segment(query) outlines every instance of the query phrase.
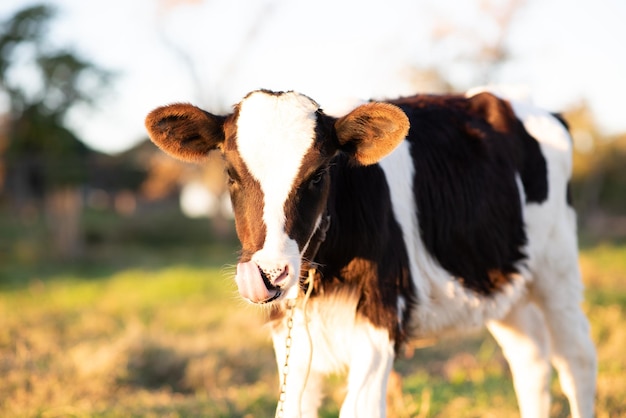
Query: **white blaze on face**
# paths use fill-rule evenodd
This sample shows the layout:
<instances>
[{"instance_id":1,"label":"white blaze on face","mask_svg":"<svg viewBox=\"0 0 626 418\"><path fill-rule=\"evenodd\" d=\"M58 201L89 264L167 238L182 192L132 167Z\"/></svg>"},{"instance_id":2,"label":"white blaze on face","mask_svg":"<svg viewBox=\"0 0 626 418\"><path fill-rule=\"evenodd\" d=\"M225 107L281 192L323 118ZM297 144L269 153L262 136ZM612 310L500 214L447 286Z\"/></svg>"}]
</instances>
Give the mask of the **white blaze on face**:
<instances>
[{"instance_id":1,"label":"white blaze on face","mask_svg":"<svg viewBox=\"0 0 626 418\"><path fill-rule=\"evenodd\" d=\"M297 243L288 237L285 231L285 219L284 206L300 168L304 156L312 145L315 138L316 112L319 106L306 96L291 92L276 95L260 91L251 94L240 103L237 125L237 144L239 152L249 171L260 184L264 197L263 220L266 226L266 237L263 249L251 257L263 268L284 267L277 264L287 262L291 264L290 268L299 268L299 253ZM269 266L268 263L276 263L276 266ZM289 273L298 275L298 271Z\"/></svg>"}]
</instances>

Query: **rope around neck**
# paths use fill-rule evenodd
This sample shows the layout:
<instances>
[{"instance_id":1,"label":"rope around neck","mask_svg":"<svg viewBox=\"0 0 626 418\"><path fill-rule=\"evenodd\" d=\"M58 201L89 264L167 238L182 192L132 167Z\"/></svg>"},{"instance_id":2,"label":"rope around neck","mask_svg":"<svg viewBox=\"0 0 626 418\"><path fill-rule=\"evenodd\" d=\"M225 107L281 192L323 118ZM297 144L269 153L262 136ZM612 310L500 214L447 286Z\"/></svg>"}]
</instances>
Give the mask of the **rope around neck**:
<instances>
[{"instance_id":1,"label":"rope around neck","mask_svg":"<svg viewBox=\"0 0 626 418\"><path fill-rule=\"evenodd\" d=\"M293 320L296 303L296 299L292 299L287 302L287 336L285 342L285 360L282 372L282 383L280 387L280 392L275 417L280 418L284 418L284 405L286 400L287 384L287 378L289 371L289 361L293 340L292 341ZM309 346L309 356L303 385L299 395L299 400L298 404L300 410L302 403L304 392L310 373L312 358L312 354L313 350L312 341L308 325L307 306L313 287L313 283L316 272L315 267L308 270L307 284L307 288L302 305L304 324ZM303 414L299 409L299 416Z\"/></svg>"}]
</instances>

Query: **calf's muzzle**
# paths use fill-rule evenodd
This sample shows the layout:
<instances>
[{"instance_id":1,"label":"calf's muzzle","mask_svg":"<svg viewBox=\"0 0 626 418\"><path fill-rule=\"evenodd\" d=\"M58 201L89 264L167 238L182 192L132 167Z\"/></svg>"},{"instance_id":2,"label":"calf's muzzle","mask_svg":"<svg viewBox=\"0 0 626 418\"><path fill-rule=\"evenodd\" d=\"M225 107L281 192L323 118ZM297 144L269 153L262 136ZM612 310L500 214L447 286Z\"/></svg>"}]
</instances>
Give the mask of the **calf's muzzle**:
<instances>
[{"instance_id":1,"label":"calf's muzzle","mask_svg":"<svg viewBox=\"0 0 626 418\"><path fill-rule=\"evenodd\" d=\"M254 303L262 304L271 302L279 298L284 293L280 285L286 282L289 274L288 267L278 269L264 270L254 260L237 264L237 269L235 278L240 295L244 298Z\"/></svg>"}]
</instances>

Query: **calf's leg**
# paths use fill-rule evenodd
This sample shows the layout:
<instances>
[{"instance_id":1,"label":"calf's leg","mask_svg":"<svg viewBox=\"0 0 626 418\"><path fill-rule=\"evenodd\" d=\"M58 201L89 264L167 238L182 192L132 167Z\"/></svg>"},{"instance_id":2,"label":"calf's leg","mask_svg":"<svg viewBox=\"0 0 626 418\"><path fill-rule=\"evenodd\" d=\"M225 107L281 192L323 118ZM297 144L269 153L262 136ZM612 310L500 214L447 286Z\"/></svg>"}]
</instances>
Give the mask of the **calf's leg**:
<instances>
[{"instance_id":1,"label":"calf's leg","mask_svg":"<svg viewBox=\"0 0 626 418\"><path fill-rule=\"evenodd\" d=\"M347 393L340 411L340 418L353 418L366 417L375 418L384 417L386 413L386 392L388 377L392 367L394 356L394 349L387 330L377 328L368 323L364 322L355 326L350 342L350 354Z\"/></svg>"},{"instance_id":2,"label":"calf's leg","mask_svg":"<svg viewBox=\"0 0 626 418\"><path fill-rule=\"evenodd\" d=\"M313 350L312 341L300 315L295 315L289 341L287 343L288 331L286 321L274 330L272 334L273 342L278 368L280 389L284 389L284 393L279 393L283 400L279 402L276 416L287 418L316 418L318 409L321 403L322 395L322 386L324 375L313 368Z\"/></svg>"},{"instance_id":3,"label":"calf's leg","mask_svg":"<svg viewBox=\"0 0 626 418\"><path fill-rule=\"evenodd\" d=\"M488 322L487 327L501 347L510 367L520 411L521 418L545 418L549 417L550 401L550 395L549 386L551 373L549 339L545 321L541 313L534 304L523 301L515 306L507 316L501 320Z\"/></svg>"},{"instance_id":4,"label":"calf's leg","mask_svg":"<svg viewBox=\"0 0 626 418\"><path fill-rule=\"evenodd\" d=\"M561 387L569 402L572 418L588 418L593 416L596 386L597 364L595 348L590 335L590 327L587 318L581 308L583 297L583 288L578 265L578 254L574 212L570 209L567 216L559 218L551 234L550 241L536 270L532 293L537 304L543 312L549 332L552 350L551 360L558 372Z\"/></svg>"}]
</instances>

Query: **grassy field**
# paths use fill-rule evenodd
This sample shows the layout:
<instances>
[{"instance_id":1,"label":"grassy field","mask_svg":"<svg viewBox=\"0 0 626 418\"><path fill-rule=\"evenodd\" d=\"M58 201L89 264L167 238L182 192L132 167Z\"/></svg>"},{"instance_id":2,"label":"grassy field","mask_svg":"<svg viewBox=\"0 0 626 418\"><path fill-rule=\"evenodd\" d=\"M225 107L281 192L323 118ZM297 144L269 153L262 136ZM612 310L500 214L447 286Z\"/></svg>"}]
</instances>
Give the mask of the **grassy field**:
<instances>
[{"instance_id":1,"label":"grassy field","mask_svg":"<svg viewBox=\"0 0 626 418\"><path fill-rule=\"evenodd\" d=\"M235 248L198 243L191 246L144 247L129 245L117 251L103 245L85 262L69 264L32 262L28 251L18 248L1 259L0 270L0 417L273 417L278 379L269 337L262 313L239 300L231 278L235 256ZM485 332L468 337L443 341L414 351L412 358L398 360L396 367L402 377L402 396L393 401L397 417L513 417L518 415L508 368L495 342ZM626 245L609 244L586 247L580 256L588 292L585 309L591 319L600 361L597 408L597 417L626 417ZM322 417L336 416L343 391L338 378L330 378ZM568 417L568 405L554 380L552 417Z\"/></svg>"}]
</instances>

